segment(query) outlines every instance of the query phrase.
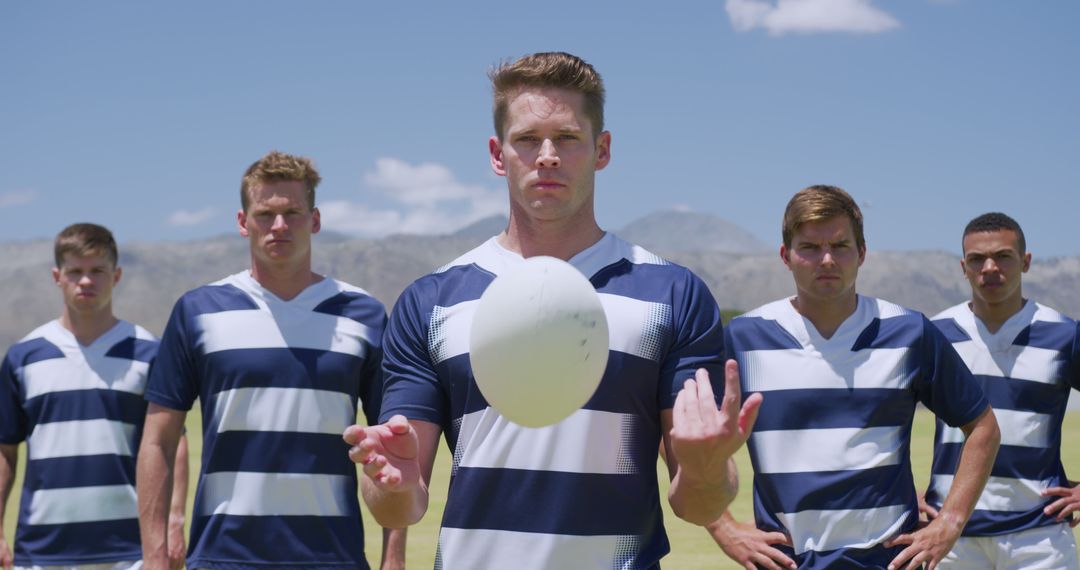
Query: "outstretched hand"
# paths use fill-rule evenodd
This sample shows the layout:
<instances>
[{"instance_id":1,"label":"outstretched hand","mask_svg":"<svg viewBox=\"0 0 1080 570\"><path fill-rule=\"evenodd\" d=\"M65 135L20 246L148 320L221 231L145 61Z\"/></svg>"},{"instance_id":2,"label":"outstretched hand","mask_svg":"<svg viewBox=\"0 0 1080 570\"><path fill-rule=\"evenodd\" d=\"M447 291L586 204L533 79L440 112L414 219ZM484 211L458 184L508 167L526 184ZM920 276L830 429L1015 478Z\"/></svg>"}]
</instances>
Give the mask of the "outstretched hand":
<instances>
[{"instance_id":1,"label":"outstretched hand","mask_svg":"<svg viewBox=\"0 0 1080 570\"><path fill-rule=\"evenodd\" d=\"M1062 522L1070 515L1080 511L1080 486L1077 482L1069 481L1070 487L1054 487L1043 490L1042 495L1048 497L1060 497L1058 499L1044 508L1044 513L1048 516L1055 516L1055 521ZM1073 517L1069 523L1070 527L1075 528L1080 522L1080 517Z\"/></svg>"},{"instance_id":2,"label":"outstretched hand","mask_svg":"<svg viewBox=\"0 0 1080 570\"><path fill-rule=\"evenodd\" d=\"M762 401L761 394L753 394L742 403L739 379L738 364L733 360L728 360L725 365L725 390L721 406L717 408L708 372L704 369L697 369L694 379L688 379L676 397L672 413L672 428L670 434L670 444L683 476L696 480L720 480L726 478L727 461L748 439Z\"/></svg>"},{"instance_id":3,"label":"outstretched hand","mask_svg":"<svg viewBox=\"0 0 1080 570\"><path fill-rule=\"evenodd\" d=\"M388 492L396 492L410 489L421 483L420 468L418 458L418 438L416 432L403 415L395 415L383 424L367 427L355 425L346 429L343 435L344 440L352 446L348 453L350 459L354 462L362 465L364 473L380 488Z\"/></svg>"}]
</instances>

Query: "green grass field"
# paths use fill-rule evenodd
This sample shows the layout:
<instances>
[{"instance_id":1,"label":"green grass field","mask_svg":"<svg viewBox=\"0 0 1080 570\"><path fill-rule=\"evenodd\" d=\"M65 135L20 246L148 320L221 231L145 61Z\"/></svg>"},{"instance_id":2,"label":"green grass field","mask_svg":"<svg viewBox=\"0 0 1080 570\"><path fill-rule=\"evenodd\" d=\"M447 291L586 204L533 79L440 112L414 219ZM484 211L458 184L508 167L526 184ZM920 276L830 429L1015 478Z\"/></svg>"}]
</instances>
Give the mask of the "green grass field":
<instances>
[{"instance_id":1,"label":"green grass field","mask_svg":"<svg viewBox=\"0 0 1080 570\"><path fill-rule=\"evenodd\" d=\"M736 569L740 568L725 557L703 529L683 522L675 517L665 503L665 522L673 550L662 562L665 567L683 570L706 569ZM408 568L432 568L440 518L445 502L449 471L449 455L444 445L440 449L431 486L432 494L429 512L419 524L410 528L407 554ZM933 418L928 412L923 411L917 414L913 431L912 454L913 469L919 489L924 488L929 478L929 467L932 454ZM740 520L746 521L752 518L751 499L748 489L751 472L747 454L743 449L736 457L742 481L740 492L732 507L733 514ZM201 449L201 427L199 413L189 413L188 422L192 463L189 508L193 499ZM24 445L20 450L20 470L4 518L3 527L8 540L13 540L21 488L21 475L25 449ZM381 551L381 542L376 525L365 510L365 526L368 530L367 554L370 561L377 564ZM1074 442L1080 439L1080 412L1072 412L1066 415L1063 431L1063 441ZM1080 446L1068 445L1062 449L1064 465L1074 479L1080 470ZM660 463L657 474L662 482L662 496L666 496L666 468ZM1075 532L1080 543L1080 526Z\"/></svg>"}]
</instances>

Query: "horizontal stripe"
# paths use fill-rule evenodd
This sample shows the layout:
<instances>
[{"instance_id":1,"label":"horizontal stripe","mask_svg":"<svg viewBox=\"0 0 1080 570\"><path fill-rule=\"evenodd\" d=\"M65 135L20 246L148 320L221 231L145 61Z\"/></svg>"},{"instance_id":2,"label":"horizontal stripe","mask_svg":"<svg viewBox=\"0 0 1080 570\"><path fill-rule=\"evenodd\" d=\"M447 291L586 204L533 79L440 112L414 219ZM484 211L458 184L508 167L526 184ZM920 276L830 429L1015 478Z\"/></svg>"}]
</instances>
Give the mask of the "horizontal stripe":
<instances>
[{"instance_id":1,"label":"horizontal stripe","mask_svg":"<svg viewBox=\"0 0 1080 570\"><path fill-rule=\"evenodd\" d=\"M18 527L18 541L15 545L16 565L61 566L67 567L123 561L133 561L142 559L138 522L135 517L115 520L39 525L24 524Z\"/></svg>"},{"instance_id":2,"label":"horizontal stripe","mask_svg":"<svg viewBox=\"0 0 1080 570\"><path fill-rule=\"evenodd\" d=\"M34 338L27 338L12 345L9 349L5 358L15 370L33 364L47 360L67 358L61 348L46 338L38 336ZM47 333L48 324L36 330L32 334Z\"/></svg>"},{"instance_id":3,"label":"horizontal stripe","mask_svg":"<svg viewBox=\"0 0 1080 570\"><path fill-rule=\"evenodd\" d=\"M147 405L142 395L112 390L90 389L92 390L74 390L48 393L33 399L25 404L26 415L31 418L38 424L66 421L104 419L108 419L141 426L144 421Z\"/></svg>"},{"instance_id":4,"label":"horizontal stripe","mask_svg":"<svg viewBox=\"0 0 1080 570\"><path fill-rule=\"evenodd\" d=\"M137 518L136 491L131 485L113 485L111 486L92 486L72 488L38 490L32 493L28 515L26 519L30 525L47 524L57 524Z\"/></svg>"},{"instance_id":5,"label":"horizontal stripe","mask_svg":"<svg viewBox=\"0 0 1080 570\"><path fill-rule=\"evenodd\" d=\"M903 504L869 509L828 510L820 511L809 510L796 513L782 513L778 514L790 534L795 551L800 554L807 551L828 551L843 548L868 548L891 538L900 532L907 518L909 508Z\"/></svg>"},{"instance_id":6,"label":"horizontal stripe","mask_svg":"<svg viewBox=\"0 0 1080 570\"><path fill-rule=\"evenodd\" d=\"M107 455L89 455L87 456L64 457L30 460L27 464L27 479L35 481L37 489L47 489L88 486L134 485L136 472L135 466L136 460L131 456Z\"/></svg>"},{"instance_id":7,"label":"horizontal stripe","mask_svg":"<svg viewBox=\"0 0 1080 570\"><path fill-rule=\"evenodd\" d=\"M744 384L748 392L766 392L778 390L803 389L906 389L911 384L911 375L906 364L909 353L908 348L883 348L866 351L847 353L847 358L824 359L815 351L801 349L750 351L743 353L740 359Z\"/></svg>"},{"instance_id":8,"label":"horizontal stripe","mask_svg":"<svg viewBox=\"0 0 1080 570\"><path fill-rule=\"evenodd\" d=\"M23 384L27 401L47 393L95 389L120 391L141 395L145 388L146 378L149 367L148 363L120 359L102 358L96 360L92 366L74 366L69 359L54 359L44 360L25 366L23 370Z\"/></svg>"},{"instance_id":9,"label":"horizontal stripe","mask_svg":"<svg viewBox=\"0 0 1080 570\"><path fill-rule=\"evenodd\" d=\"M884 389L839 390L834 389L803 389L797 390L780 390L768 392L763 402L754 429L759 431L853 427L874 427L908 425L913 417L915 404L912 392L904 390Z\"/></svg>"},{"instance_id":10,"label":"horizontal stripe","mask_svg":"<svg viewBox=\"0 0 1080 570\"><path fill-rule=\"evenodd\" d=\"M132 337L128 337L115 344L106 352L105 356L115 358L138 361L146 363L150 363L156 355L159 345L158 341L150 339L143 339Z\"/></svg>"},{"instance_id":11,"label":"horizontal stripe","mask_svg":"<svg viewBox=\"0 0 1080 570\"><path fill-rule=\"evenodd\" d=\"M357 467L346 457L349 447L342 439L341 434L317 434L307 433L234 431L220 434L204 433L203 469L205 473L232 471L278 473L319 473L340 475L355 478ZM267 450L288 450L287 453L272 453Z\"/></svg>"},{"instance_id":12,"label":"horizontal stripe","mask_svg":"<svg viewBox=\"0 0 1080 570\"><path fill-rule=\"evenodd\" d=\"M987 348L980 343L972 341L953 344L956 350L973 374L1004 377L1050 384L1058 382L1058 370L1063 363L1060 350L1028 347L1011 346L1007 352L988 353Z\"/></svg>"},{"instance_id":13,"label":"horizontal stripe","mask_svg":"<svg viewBox=\"0 0 1080 570\"><path fill-rule=\"evenodd\" d=\"M796 350L802 350L802 344L775 320L759 317L741 316L732 320L728 328L729 336L735 345L729 348L729 354L735 351L742 353L754 351L769 351L789 349Z\"/></svg>"},{"instance_id":14,"label":"horizontal stripe","mask_svg":"<svg viewBox=\"0 0 1080 570\"><path fill-rule=\"evenodd\" d=\"M1060 414L1067 404L1069 393L1068 388L1062 384L1055 383L1051 384L995 376L977 375L975 377L995 412L999 410L1013 410L1055 415Z\"/></svg>"},{"instance_id":15,"label":"horizontal stripe","mask_svg":"<svg viewBox=\"0 0 1080 570\"><path fill-rule=\"evenodd\" d=\"M348 318L308 311L286 310L275 312L259 310L243 310L197 315L196 320L199 336L196 342L206 354L224 351L263 348L290 348L313 349L362 356L366 354L372 335L368 327Z\"/></svg>"},{"instance_id":16,"label":"horizontal stripe","mask_svg":"<svg viewBox=\"0 0 1080 570\"><path fill-rule=\"evenodd\" d=\"M1056 526L1063 523L1055 521L1053 516L1046 516L1041 508L1018 512L974 510L963 531L962 536L989 536L1019 532L1037 527Z\"/></svg>"},{"instance_id":17,"label":"horizontal stripe","mask_svg":"<svg viewBox=\"0 0 1080 570\"><path fill-rule=\"evenodd\" d=\"M213 401L213 424L218 433L233 431L265 431L340 434L349 426L356 423L356 408L348 395L338 392L289 388L243 388L217 393Z\"/></svg>"},{"instance_id":18,"label":"horizontal stripe","mask_svg":"<svg viewBox=\"0 0 1080 570\"><path fill-rule=\"evenodd\" d=\"M1015 343L1036 347L1061 350L1069 350L1073 343L1077 332L1076 322L1069 318L1053 310L1040 306L1034 317L1034 322L1017 336Z\"/></svg>"},{"instance_id":19,"label":"horizontal stripe","mask_svg":"<svg viewBox=\"0 0 1080 570\"><path fill-rule=\"evenodd\" d=\"M203 516L215 515L284 516L306 515L327 516L345 516L348 512L349 479L340 475L289 473L220 472L203 475L197 512ZM269 454L273 450L262 450Z\"/></svg>"},{"instance_id":20,"label":"horizontal stripe","mask_svg":"<svg viewBox=\"0 0 1080 570\"><path fill-rule=\"evenodd\" d=\"M347 517L288 516L272 517L218 515L209 517L192 516L190 549L187 561L187 568L238 568L236 561L244 561L243 568L283 568L320 570L332 568L366 570L368 565L364 557L365 538L377 549L380 540L377 525L374 533L365 537L358 508Z\"/></svg>"},{"instance_id":21,"label":"horizontal stripe","mask_svg":"<svg viewBox=\"0 0 1080 570\"><path fill-rule=\"evenodd\" d=\"M342 392L358 398L363 375L364 359L353 355L309 349L265 348L207 354L201 368L215 373L215 380L211 389L218 391L245 388L271 387L280 388L296 388Z\"/></svg>"},{"instance_id":22,"label":"horizontal stripe","mask_svg":"<svg viewBox=\"0 0 1080 570\"><path fill-rule=\"evenodd\" d=\"M662 352L670 342L672 319L672 310L670 305L645 301L623 296L601 293L600 298L607 318L610 350L632 355L651 361L659 361Z\"/></svg>"},{"instance_id":23,"label":"horizontal stripe","mask_svg":"<svg viewBox=\"0 0 1080 570\"><path fill-rule=\"evenodd\" d=\"M479 299L462 302L448 307L435 305L432 309L429 326L428 337L433 364L438 364L460 355L468 355L471 335L471 326L476 309L479 304Z\"/></svg>"},{"instance_id":24,"label":"horizontal stripe","mask_svg":"<svg viewBox=\"0 0 1080 570\"><path fill-rule=\"evenodd\" d=\"M1038 448L1003 445L999 449L991 472L992 476L1037 480L1044 480L1059 476L1060 457L1058 448ZM936 474L952 474L956 471L963 448L962 443L950 443L936 446L932 471Z\"/></svg>"},{"instance_id":25,"label":"horizontal stripe","mask_svg":"<svg viewBox=\"0 0 1080 570\"><path fill-rule=\"evenodd\" d=\"M1048 498L1041 496L1041 492L1049 487L1046 481L1041 481L996 477L991 476L988 480L985 487L976 504L975 509L986 511L1026 511L1040 508L1048 502ZM953 475L938 474L931 477L930 485L938 497L943 498L947 496L954 479Z\"/></svg>"},{"instance_id":26,"label":"horizontal stripe","mask_svg":"<svg viewBox=\"0 0 1080 570\"><path fill-rule=\"evenodd\" d=\"M893 310L888 312L892 315L883 315L879 318L874 318L865 326L851 347L852 351L891 349L906 349L918 342L924 333L924 328L921 324L922 316L916 314Z\"/></svg>"},{"instance_id":27,"label":"horizontal stripe","mask_svg":"<svg viewBox=\"0 0 1080 570\"><path fill-rule=\"evenodd\" d=\"M1036 414L1028 412L999 409L995 409L994 413L1001 433L1001 445L1044 448L1050 447L1052 435L1060 428L1055 425L1053 416L1044 414ZM962 429L945 426L941 433L941 443L961 443L965 440Z\"/></svg>"},{"instance_id":28,"label":"horizontal stripe","mask_svg":"<svg viewBox=\"0 0 1080 570\"><path fill-rule=\"evenodd\" d=\"M92 420L48 423L37 425L28 440L28 457L32 460L61 457L84 456L106 454L129 456L133 455L133 436L137 426L110 420Z\"/></svg>"},{"instance_id":29,"label":"horizontal stripe","mask_svg":"<svg viewBox=\"0 0 1080 570\"><path fill-rule=\"evenodd\" d=\"M439 536L439 553L445 568L543 570L562 568L597 569L639 567L626 565L640 547L640 539L632 536L574 536L562 534L547 534L479 529L460 529L443 527Z\"/></svg>"},{"instance_id":30,"label":"horizontal stripe","mask_svg":"<svg viewBox=\"0 0 1080 570\"><path fill-rule=\"evenodd\" d=\"M352 291L344 291L322 301L312 309L314 312L343 317L381 329L386 319L386 312L384 306L365 291L359 289Z\"/></svg>"},{"instance_id":31,"label":"horizontal stripe","mask_svg":"<svg viewBox=\"0 0 1080 570\"><path fill-rule=\"evenodd\" d=\"M971 335L959 324L955 318L935 318L932 322L939 328L947 340L953 344L972 340Z\"/></svg>"},{"instance_id":32,"label":"horizontal stripe","mask_svg":"<svg viewBox=\"0 0 1080 570\"><path fill-rule=\"evenodd\" d=\"M776 512L795 512L806 510L867 509L915 501L914 486L911 469L907 463L861 470L805 473L776 473L755 475L754 495L767 502L769 509Z\"/></svg>"},{"instance_id":33,"label":"horizontal stripe","mask_svg":"<svg viewBox=\"0 0 1080 570\"><path fill-rule=\"evenodd\" d=\"M444 512L443 528L496 529L526 532L577 535L638 535L646 533L660 524L659 493L655 476L582 474L542 471L538 472L498 469L460 468L454 476L453 491L448 498ZM498 497L498 500L476 500L482 497Z\"/></svg>"},{"instance_id":34,"label":"horizontal stripe","mask_svg":"<svg viewBox=\"0 0 1080 570\"><path fill-rule=\"evenodd\" d=\"M904 441L902 427L852 428L764 431L754 431L751 435L751 452L756 458L756 471L763 474L829 471L840 471L871 468L898 464L903 461Z\"/></svg>"},{"instance_id":35,"label":"horizontal stripe","mask_svg":"<svg viewBox=\"0 0 1080 570\"><path fill-rule=\"evenodd\" d=\"M625 474L638 472L629 456L630 447L626 437L632 436L633 416L588 410L579 410L557 424L539 428L522 427L509 421L488 407L486 410L463 416L458 439L458 448L464 451L458 462L461 467L502 468L541 471L557 471L574 473Z\"/></svg>"}]
</instances>

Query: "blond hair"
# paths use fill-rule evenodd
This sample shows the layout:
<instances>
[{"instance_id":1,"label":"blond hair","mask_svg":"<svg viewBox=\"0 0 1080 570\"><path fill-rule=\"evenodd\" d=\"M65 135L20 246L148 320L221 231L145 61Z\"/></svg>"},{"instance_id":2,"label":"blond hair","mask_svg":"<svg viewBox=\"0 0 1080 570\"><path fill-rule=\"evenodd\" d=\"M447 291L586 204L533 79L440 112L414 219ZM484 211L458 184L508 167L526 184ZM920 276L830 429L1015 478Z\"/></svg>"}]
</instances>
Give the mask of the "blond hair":
<instances>
[{"instance_id":1,"label":"blond hair","mask_svg":"<svg viewBox=\"0 0 1080 570\"><path fill-rule=\"evenodd\" d=\"M584 97L584 113L591 123L594 138L603 132L604 123L603 112L605 93L602 78L592 66L579 57L563 52L543 52L524 56L511 63L504 63L492 69L489 73L494 95L493 111L496 136L501 140L510 101L523 90L529 88L560 88L582 93Z\"/></svg>"},{"instance_id":2,"label":"blond hair","mask_svg":"<svg viewBox=\"0 0 1080 570\"><path fill-rule=\"evenodd\" d=\"M839 187L826 185L813 185L796 193L788 203L783 216L782 228L783 244L790 249L794 235L803 224L811 222L820 222L843 214L850 220L855 237L857 247L861 250L865 248L862 213L854 199L845 191Z\"/></svg>"},{"instance_id":3,"label":"blond hair","mask_svg":"<svg viewBox=\"0 0 1080 570\"><path fill-rule=\"evenodd\" d=\"M269 183L287 181L302 181L307 189L306 196L309 208L314 209L315 205L315 189L322 179L312 161L307 157L292 155L273 150L249 166L243 176L241 186L241 202L243 210L247 211L250 201L249 190L257 186Z\"/></svg>"}]
</instances>

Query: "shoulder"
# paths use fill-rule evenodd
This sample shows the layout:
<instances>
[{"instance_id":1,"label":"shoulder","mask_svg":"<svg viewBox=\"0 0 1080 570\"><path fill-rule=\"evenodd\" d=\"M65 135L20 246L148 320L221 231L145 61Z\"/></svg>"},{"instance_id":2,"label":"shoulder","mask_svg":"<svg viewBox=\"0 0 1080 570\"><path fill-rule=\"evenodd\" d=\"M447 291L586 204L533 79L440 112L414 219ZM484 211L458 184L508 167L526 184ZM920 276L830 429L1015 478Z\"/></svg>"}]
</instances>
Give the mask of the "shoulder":
<instances>
[{"instance_id":1,"label":"shoulder","mask_svg":"<svg viewBox=\"0 0 1080 570\"><path fill-rule=\"evenodd\" d=\"M66 357L54 336L55 328L60 325L55 319L36 328L10 347L5 357L10 366L17 368L39 361Z\"/></svg>"}]
</instances>

